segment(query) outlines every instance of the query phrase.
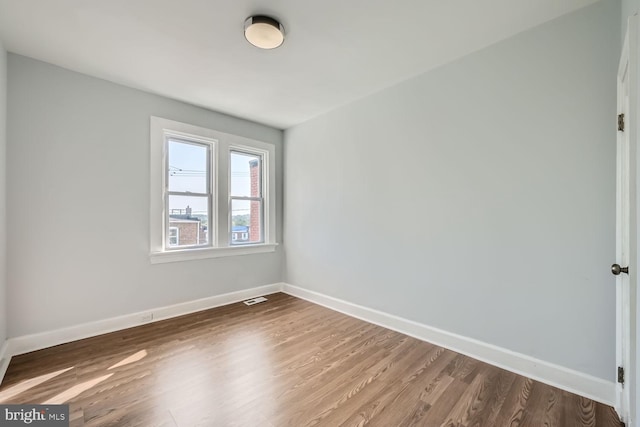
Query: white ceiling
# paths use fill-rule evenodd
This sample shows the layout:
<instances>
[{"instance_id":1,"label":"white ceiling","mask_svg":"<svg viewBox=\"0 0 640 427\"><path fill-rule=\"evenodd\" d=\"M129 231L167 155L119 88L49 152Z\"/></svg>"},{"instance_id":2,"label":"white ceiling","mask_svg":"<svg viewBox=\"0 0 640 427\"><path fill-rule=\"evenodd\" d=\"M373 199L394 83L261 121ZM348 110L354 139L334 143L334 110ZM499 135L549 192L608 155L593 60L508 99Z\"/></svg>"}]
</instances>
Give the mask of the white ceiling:
<instances>
[{"instance_id":1,"label":"white ceiling","mask_svg":"<svg viewBox=\"0 0 640 427\"><path fill-rule=\"evenodd\" d=\"M111 81L281 128L286 128L460 57L595 1L588 0L278 0L0 0L0 38L7 50ZM284 45L272 51L262 51L247 43L243 35L244 19L255 13L271 15L281 20L287 33Z\"/></svg>"}]
</instances>

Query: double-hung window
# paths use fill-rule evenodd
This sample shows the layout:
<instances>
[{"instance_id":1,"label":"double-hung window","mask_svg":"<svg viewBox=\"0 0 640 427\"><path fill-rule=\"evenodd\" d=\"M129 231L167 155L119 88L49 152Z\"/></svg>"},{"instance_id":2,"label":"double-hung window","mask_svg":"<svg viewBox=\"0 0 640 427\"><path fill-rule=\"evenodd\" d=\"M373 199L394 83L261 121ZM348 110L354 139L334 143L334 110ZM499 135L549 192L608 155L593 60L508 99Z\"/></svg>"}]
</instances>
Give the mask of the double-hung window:
<instances>
[{"instance_id":1,"label":"double-hung window","mask_svg":"<svg viewBox=\"0 0 640 427\"><path fill-rule=\"evenodd\" d=\"M215 140L168 132L165 135L165 190L163 196L165 203L164 225L166 232L165 249L176 249L194 247L208 247L215 236L209 231L215 217L212 212L213 189L212 174L213 152Z\"/></svg>"},{"instance_id":2,"label":"double-hung window","mask_svg":"<svg viewBox=\"0 0 640 427\"><path fill-rule=\"evenodd\" d=\"M232 232L240 233L230 240L232 244L252 244L264 242L264 234L263 230L264 216L263 166L266 153L259 150L244 149L232 147L230 153L230 185L229 189L230 197L230 206L232 226Z\"/></svg>"},{"instance_id":3,"label":"double-hung window","mask_svg":"<svg viewBox=\"0 0 640 427\"><path fill-rule=\"evenodd\" d=\"M273 167L275 147L268 143L157 117L151 117L151 164L150 255L152 263L168 262L274 251L277 244L275 240L275 171Z\"/></svg>"}]
</instances>

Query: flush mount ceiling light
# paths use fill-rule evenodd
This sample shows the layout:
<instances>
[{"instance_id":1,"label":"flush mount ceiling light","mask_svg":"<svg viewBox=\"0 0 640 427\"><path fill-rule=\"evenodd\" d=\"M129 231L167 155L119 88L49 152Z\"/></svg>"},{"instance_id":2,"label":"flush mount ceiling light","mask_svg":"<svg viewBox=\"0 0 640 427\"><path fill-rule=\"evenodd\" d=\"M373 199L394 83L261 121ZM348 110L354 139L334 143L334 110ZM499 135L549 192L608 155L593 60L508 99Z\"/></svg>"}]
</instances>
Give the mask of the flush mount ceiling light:
<instances>
[{"instance_id":1,"label":"flush mount ceiling light","mask_svg":"<svg viewBox=\"0 0 640 427\"><path fill-rule=\"evenodd\" d=\"M284 28L276 19L266 16L258 15L247 18L244 25L244 30L245 38L254 46L264 49L273 49L278 47L284 42Z\"/></svg>"}]
</instances>

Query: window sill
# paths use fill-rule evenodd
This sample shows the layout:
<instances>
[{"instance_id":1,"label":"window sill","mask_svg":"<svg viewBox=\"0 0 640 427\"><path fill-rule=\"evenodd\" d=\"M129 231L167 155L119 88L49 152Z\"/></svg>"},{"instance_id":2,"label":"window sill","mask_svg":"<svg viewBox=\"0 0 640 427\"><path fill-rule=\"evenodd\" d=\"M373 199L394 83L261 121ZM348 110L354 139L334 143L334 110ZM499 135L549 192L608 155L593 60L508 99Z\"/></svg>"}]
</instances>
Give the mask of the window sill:
<instances>
[{"instance_id":1,"label":"window sill","mask_svg":"<svg viewBox=\"0 0 640 427\"><path fill-rule=\"evenodd\" d=\"M151 252L150 259L151 264L175 262L224 257L245 255L263 253L274 252L278 244L276 243L270 243L266 244L248 245L226 247L179 250L160 252Z\"/></svg>"}]
</instances>

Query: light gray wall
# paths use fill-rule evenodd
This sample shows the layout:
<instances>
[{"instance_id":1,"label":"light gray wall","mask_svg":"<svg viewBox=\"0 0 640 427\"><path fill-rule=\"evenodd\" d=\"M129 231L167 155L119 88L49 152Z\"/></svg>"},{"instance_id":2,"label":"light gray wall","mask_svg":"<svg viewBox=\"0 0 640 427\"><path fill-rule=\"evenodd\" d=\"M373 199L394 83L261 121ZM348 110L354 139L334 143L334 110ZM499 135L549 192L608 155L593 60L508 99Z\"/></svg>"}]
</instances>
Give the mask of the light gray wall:
<instances>
[{"instance_id":1,"label":"light gray wall","mask_svg":"<svg viewBox=\"0 0 640 427\"><path fill-rule=\"evenodd\" d=\"M608 270L615 253L615 137L616 73L619 53L620 3L603 1L285 131L285 212L286 280L290 283L476 339L613 381L615 356L615 282Z\"/></svg>"},{"instance_id":2,"label":"light gray wall","mask_svg":"<svg viewBox=\"0 0 640 427\"><path fill-rule=\"evenodd\" d=\"M6 133L7 69L7 54L0 42L0 349L5 342L7 335L7 320L6 287L7 274L6 265L6 231L7 233L6 221Z\"/></svg>"},{"instance_id":3,"label":"light gray wall","mask_svg":"<svg viewBox=\"0 0 640 427\"><path fill-rule=\"evenodd\" d=\"M281 248L274 253L153 265L149 261L149 116L154 115L273 143L276 149L278 208L282 207L282 131L117 85L13 54L8 55L8 248L9 337L30 334L281 281L282 277Z\"/></svg>"},{"instance_id":4,"label":"light gray wall","mask_svg":"<svg viewBox=\"0 0 640 427\"><path fill-rule=\"evenodd\" d=\"M621 0L621 30L622 40L624 40L624 36L626 31L628 17L629 17L637 13L640 9L640 0Z\"/></svg>"}]
</instances>

